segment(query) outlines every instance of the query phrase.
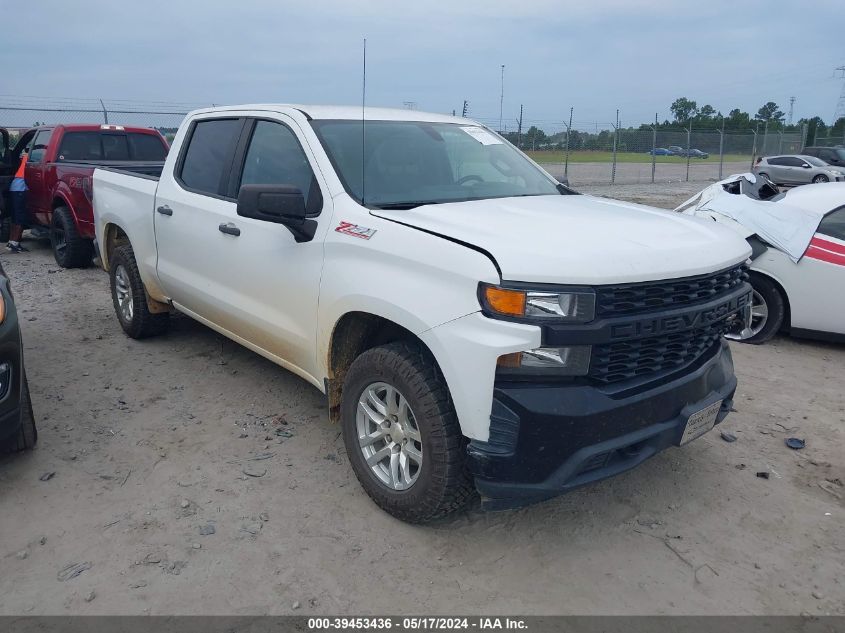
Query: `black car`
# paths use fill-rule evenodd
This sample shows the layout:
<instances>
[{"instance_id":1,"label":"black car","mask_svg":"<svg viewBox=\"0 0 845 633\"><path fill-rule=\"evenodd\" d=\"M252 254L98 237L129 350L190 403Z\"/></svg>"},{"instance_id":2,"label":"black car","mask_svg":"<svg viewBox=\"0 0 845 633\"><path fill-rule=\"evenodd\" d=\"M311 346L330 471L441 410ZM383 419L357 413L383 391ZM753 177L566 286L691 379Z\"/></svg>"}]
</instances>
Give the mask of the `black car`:
<instances>
[{"instance_id":1,"label":"black car","mask_svg":"<svg viewBox=\"0 0 845 633\"><path fill-rule=\"evenodd\" d=\"M807 147L802 150L801 154L816 157L830 165L838 167L845 167L845 148L841 147Z\"/></svg>"},{"instance_id":2,"label":"black car","mask_svg":"<svg viewBox=\"0 0 845 633\"><path fill-rule=\"evenodd\" d=\"M23 349L18 317L8 277L0 264L0 446L7 451L17 452L33 448L37 439L37 432L24 368Z\"/></svg>"}]
</instances>

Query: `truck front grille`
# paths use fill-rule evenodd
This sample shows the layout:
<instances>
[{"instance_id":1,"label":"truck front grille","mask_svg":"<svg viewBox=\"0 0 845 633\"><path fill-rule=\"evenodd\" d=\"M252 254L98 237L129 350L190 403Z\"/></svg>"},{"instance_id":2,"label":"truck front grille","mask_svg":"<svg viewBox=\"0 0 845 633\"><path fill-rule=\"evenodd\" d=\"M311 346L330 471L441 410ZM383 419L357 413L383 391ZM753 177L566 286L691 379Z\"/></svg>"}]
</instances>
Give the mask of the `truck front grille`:
<instances>
[{"instance_id":1,"label":"truck front grille","mask_svg":"<svg viewBox=\"0 0 845 633\"><path fill-rule=\"evenodd\" d=\"M596 317L607 318L645 313L689 305L708 300L736 288L748 279L747 266L743 264L714 273L665 281L602 286L596 288Z\"/></svg>"},{"instance_id":2,"label":"truck front grille","mask_svg":"<svg viewBox=\"0 0 845 633\"><path fill-rule=\"evenodd\" d=\"M646 376L680 368L695 361L713 347L716 342L724 335L727 329L727 322L723 321L707 327L646 338L615 342L603 345L594 345L589 373L589 377L599 383L608 384Z\"/></svg>"}]
</instances>

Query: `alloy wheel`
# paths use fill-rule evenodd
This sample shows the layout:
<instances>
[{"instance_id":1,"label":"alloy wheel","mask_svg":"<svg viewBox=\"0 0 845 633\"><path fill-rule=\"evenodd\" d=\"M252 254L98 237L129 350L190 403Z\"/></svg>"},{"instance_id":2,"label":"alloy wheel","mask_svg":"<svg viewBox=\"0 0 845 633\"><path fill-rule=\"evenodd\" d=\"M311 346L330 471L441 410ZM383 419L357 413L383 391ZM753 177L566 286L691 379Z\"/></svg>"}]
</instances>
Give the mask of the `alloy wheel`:
<instances>
[{"instance_id":1,"label":"alloy wheel","mask_svg":"<svg viewBox=\"0 0 845 633\"><path fill-rule=\"evenodd\" d=\"M418 480L423 461L423 451L420 431L415 417L405 397L393 386L385 382L375 382L367 386L362 392L358 400L356 423L359 446L366 463L380 483L393 490L400 491L407 490Z\"/></svg>"},{"instance_id":2,"label":"alloy wheel","mask_svg":"<svg viewBox=\"0 0 845 633\"><path fill-rule=\"evenodd\" d=\"M114 272L115 284L115 293L122 319L128 324L132 321L134 310L132 290L128 274L126 270L122 264L118 264Z\"/></svg>"}]
</instances>

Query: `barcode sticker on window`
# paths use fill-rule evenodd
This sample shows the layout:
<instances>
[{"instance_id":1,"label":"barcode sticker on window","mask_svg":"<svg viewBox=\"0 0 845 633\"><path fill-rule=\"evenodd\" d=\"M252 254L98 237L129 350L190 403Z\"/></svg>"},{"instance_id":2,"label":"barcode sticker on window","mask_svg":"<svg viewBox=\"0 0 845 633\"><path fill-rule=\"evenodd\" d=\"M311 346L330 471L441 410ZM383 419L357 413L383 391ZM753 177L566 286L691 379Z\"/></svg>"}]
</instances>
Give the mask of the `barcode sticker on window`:
<instances>
[{"instance_id":1,"label":"barcode sticker on window","mask_svg":"<svg viewBox=\"0 0 845 633\"><path fill-rule=\"evenodd\" d=\"M461 130L462 130L469 135L482 144L485 145L501 144L502 142L498 137L486 130L480 127L474 126L461 126Z\"/></svg>"}]
</instances>

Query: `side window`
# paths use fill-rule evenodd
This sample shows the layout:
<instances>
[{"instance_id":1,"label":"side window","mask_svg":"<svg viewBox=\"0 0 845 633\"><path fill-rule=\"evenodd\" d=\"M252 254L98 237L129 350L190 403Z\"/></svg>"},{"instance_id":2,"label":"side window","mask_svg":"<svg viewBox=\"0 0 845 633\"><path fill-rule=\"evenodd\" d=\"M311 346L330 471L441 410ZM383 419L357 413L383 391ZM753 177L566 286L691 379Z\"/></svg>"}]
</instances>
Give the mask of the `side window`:
<instances>
[{"instance_id":1,"label":"side window","mask_svg":"<svg viewBox=\"0 0 845 633\"><path fill-rule=\"evenodd\" d=\"M786 160L787 159L781 158L771 158L767 159L767 161L770 165L781 166L785 166L787 165Z\"/></svg>"},{"instance_id":2,"label":"side window","mask_svg":"<svg viewBox=\"0 0 845 633\"><path fill-rule=\"evenodd\" d=\"M821 150L816 154L820 158L825 161L829 161L835 157L833 151L829 150Z\"/></svg>"},{"instance_id":3,"label":"side window","mask_svg":"<svg viewBox=\"0 0 845 633\"><path fill-rule=\"evenodd\" d=\"M817 232L840 240L845 241L845 207L841 207L826 215L820 224Z\"/></svg>"},{"instance_id":4,"label":"side window","mask_svg":"<svg viewBox=\"0 0 845 633\"><path fill-rule=\"evenodd\" d=\"M304 195L306 204L306 212L310 215L317 215L322 207L322 197L310 164L294 133L286 126L281 123L259 120L255 124L254 130L244 160L240 184L290 185L299 189Z\"/></svg>"},{"instance_id":5,"label":"side window","mask_svg":"<svg viewBox=\"0 0 845 633\"><path fill-rule=\"evenodd\" d=\"M184 156L178 176L184 186L197 192L218 195L221 191L221 181L224 175L228 174L232 160L235 144L240 133L242 123L240 119L214 119L195 122Z\"/></svg>"},{"instance_id":6,"label":"side window","mask_svg":"<svg viewBox=\"0 0 845 633\"><path fill-rule=\"evenodd\" d=\"M52 135L53 131L52 129L48 130L42 130L38 132L34 138L28 160L29 163L39 163L43 161L49 141Z\"/></svg>"},{"instance_id":7,"label":"side window","mask_svg":"<svg viewBox=\"0 0 845 633\"><path fill-rule=\"evenodd\" d=\"M805 161L802 159L791 157L782 159L785 166L796 167L800 167L805 164Z\"/></svg>"}]
</instances>

